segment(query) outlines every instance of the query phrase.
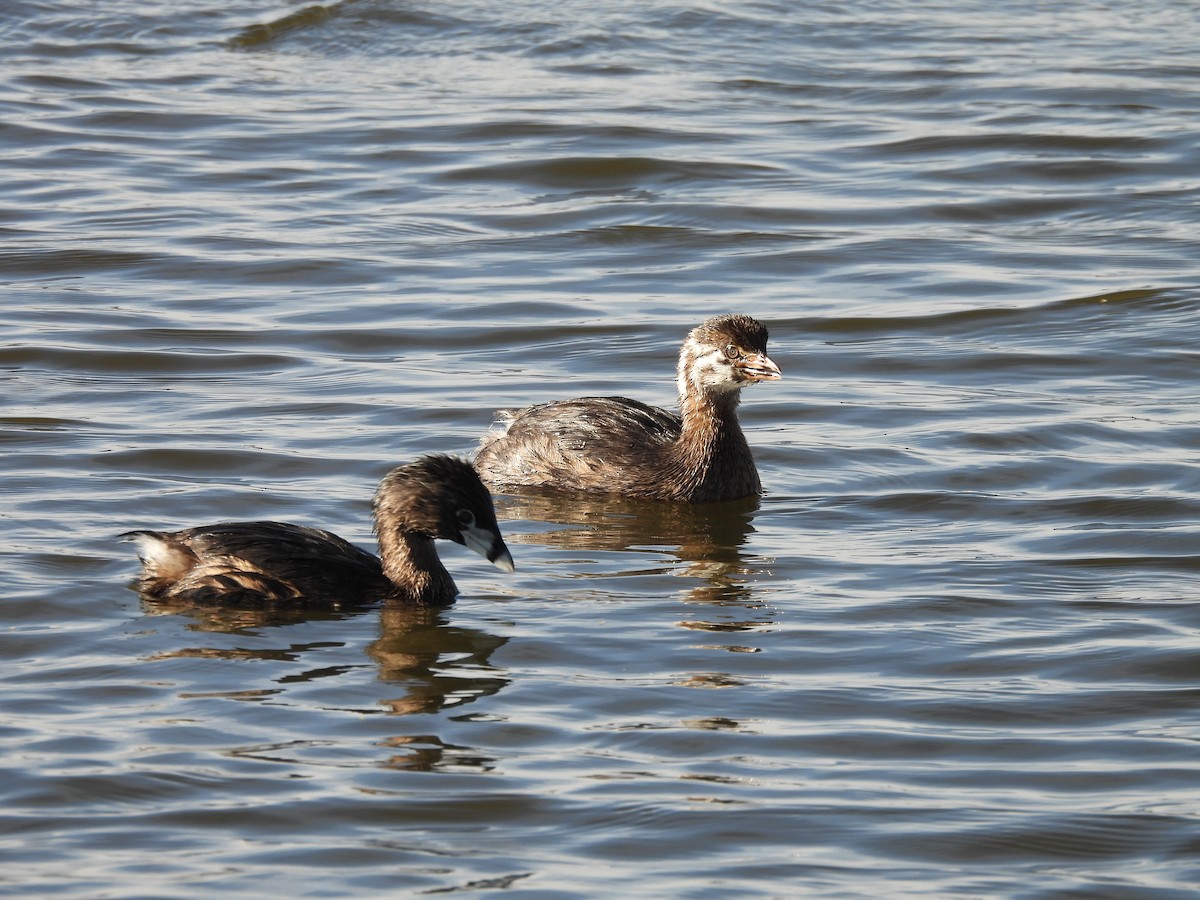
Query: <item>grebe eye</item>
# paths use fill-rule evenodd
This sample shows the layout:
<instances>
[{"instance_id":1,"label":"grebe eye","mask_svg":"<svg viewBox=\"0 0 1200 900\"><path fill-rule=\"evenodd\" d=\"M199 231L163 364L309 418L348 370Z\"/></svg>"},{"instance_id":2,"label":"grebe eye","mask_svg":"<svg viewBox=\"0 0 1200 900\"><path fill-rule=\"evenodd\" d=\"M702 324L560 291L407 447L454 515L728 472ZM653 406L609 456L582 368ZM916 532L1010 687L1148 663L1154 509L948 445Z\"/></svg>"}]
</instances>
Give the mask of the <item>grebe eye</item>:
<instances>
[{"instance_id":1,"label":"grebe eye","mask_svg":"<svg viewBox=\"0 0 1200 900\"><path fill-rule=\"evenodd\" d=\"M457 520L461 526L470 527L474 525L475 519L474 515L470 510L464 509L459 509L456 514Z\"/></svg>"},{"instance_id":2,"label":"grebe eye","mask_svg":"<svg viewBox=\"0 0 1200 900\"><path fill-rule=\"evenodd\" d=\"M729 343L726 347L724 352L727 358L731 360L739 358L740 353L735 344Z\"/></svg>"}]
</instances>

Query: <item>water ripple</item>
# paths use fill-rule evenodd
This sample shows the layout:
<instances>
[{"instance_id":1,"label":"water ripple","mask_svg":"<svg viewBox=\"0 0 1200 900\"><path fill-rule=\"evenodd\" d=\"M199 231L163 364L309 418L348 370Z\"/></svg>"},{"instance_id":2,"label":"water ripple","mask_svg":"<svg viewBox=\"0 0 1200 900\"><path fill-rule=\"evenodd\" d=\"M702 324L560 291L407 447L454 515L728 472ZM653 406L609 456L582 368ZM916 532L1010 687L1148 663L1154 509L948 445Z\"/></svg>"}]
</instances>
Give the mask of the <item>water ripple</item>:
<instances>
[{"instance_id":1,"label":"water ripple","mask_svg":"<svg viewBox=\"0 0 1200 900\"><path fill-rule=\"evenodd\" d=\"M295 897L512 891L552 895L1188 896L1195 885L1198 517L1196 186L1195 17L1180 4L1038 6L786 5L457 4L452 11L374 0L257 9L228 0L193 9L50 0L2 10L0 249L0 444L5 451L2 768L5 879L23 894L195 896L276 888ZM520 494L495 498L518 572L506 579L454 543L441 548L463 594L451 609L420 612L381 604L324 611L199 609L145 600L129 589L138 563L117 533L229 519L279 519L329 528L371 549L370 495L389 466L430 450L469 454L500 408L575 395L620 394L671 407L678 347L697 321L723 311L763 318L785 380L745 392L739 412L768 492L744 503L691 507Z\"/></svg>"}]
</instances>

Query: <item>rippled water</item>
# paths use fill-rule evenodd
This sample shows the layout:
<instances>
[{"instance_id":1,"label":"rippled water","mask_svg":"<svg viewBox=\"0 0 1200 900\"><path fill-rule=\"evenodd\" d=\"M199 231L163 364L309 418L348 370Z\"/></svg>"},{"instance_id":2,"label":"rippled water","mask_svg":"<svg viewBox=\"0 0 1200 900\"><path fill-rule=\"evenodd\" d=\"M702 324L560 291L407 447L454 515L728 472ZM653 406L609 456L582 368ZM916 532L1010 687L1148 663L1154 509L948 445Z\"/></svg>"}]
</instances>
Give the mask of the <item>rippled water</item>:
<instances>
[{"instance_id":1,"label":"rippled water","mask_svg":"<svg viewBox=\"0 0 1200 900\"><path fill-rule=\"evenodd\" d=\"M1200 878L1200 464L1200 170L1197 12L1190 3L563 3L408 3L361 0L306 7L49 0L0 9L0 368L2 465L0 891L31 896L373 896L452 892L527 896L1190 896ZM763 318L786 380L747 391L742 413L768 492L760 501L697 507L506 496L496 499L519 571L506 577L455 545L442 550L464 594L449 610L277 615L152 607L127 588L138 566L118 532L244 517L320 524L371 547L368 498L388 467L434 449L469 454L499 406L605 392L671 405L673 359L684 333L706 315L733 310Z\"/></svg>"}]
</instances>

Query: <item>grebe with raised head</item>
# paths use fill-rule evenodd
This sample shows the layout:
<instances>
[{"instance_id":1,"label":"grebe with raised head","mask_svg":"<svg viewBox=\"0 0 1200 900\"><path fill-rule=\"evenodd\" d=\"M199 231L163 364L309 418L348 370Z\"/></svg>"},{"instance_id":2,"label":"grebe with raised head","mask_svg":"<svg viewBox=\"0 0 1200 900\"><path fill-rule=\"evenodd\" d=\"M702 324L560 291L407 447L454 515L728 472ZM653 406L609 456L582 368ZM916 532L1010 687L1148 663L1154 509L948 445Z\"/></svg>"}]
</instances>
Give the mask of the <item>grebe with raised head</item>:
<instances>
[{"instance_id":1,"label":"grebe with raised head","mask_svg":"<svg viewBox=\"0 0 1200 900\"><path fill-rule=\"evenodd\" d=\"M433 545L436 537L466 545L504 571L513 572L514 565L497 523L491 495L467 462L447 456L431 455L391 470L381 482L373 500L373 516L380 549L379 558L329 532L298 525L267 521L218 523L174 532L132 531L120 536L137 542L143 567L138 589L149 597L199 604L319 604L358 603L390 598L422 606L452 602L458 590Z\"/></svg>"},{"instance_id":2,"label":"grebe with raised head","mask_svg":"<svg viewBox=\"0 0 1200 900\"><path fill-rule=\"evenodd\" d=\"M677 370L680 415L622 397L590 397L545 403L518 410L501 410L498 416L505 427L484 437L474 464L483 480L493 488L538 487L579 494L616 494L632 497L703 502L735 499L761 493L761 481L736 413L742 387L781 378L779 367L766 355L767 328L746 315L725 315L708 319L689 333L681 349Z\"/></svg>"}]
</instances>

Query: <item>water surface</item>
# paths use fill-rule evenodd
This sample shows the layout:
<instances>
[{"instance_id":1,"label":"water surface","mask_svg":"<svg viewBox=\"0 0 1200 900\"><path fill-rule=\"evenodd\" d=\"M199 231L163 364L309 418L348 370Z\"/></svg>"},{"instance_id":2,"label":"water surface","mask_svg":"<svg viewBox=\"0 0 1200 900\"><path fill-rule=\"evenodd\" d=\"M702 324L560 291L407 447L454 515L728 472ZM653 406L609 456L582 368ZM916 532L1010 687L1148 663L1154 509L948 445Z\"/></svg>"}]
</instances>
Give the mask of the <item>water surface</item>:
<instances>
[{"instance_id":1,"label":"water surface","mask_svg":"<svg viewBox=\"0 0 1200 900\"><path fill-rule=\"evenodd\" d=\"M1200 875L1200 615L1195 604L1200 566L1200 293L1197 14L1188 4L776 3L409 3L375 0L274 8L217 0L186 10L149 0L49 1L0 11L0 363L2 474L0 889L15 895L81 897L335 896L505 893L514 896L1191 896ZM137 563L118 532L256 517L321 525L371 547L368 499L387 468L429 451L470 454L497 408L580 394L621 394L671 406L674 357L688 328L722 311L762 318L785 380L746 391L741 413L768 492L759 500L695 507L513 495L496 499L518 572L507 577L455 545L442 551L464 594L447 610L364 609L300 614L184 609L143 602L128 587Z\"/></svg>"}]
</instances>

